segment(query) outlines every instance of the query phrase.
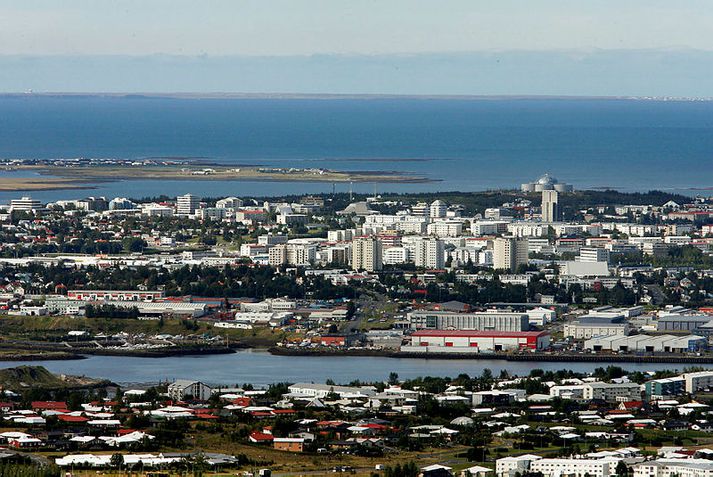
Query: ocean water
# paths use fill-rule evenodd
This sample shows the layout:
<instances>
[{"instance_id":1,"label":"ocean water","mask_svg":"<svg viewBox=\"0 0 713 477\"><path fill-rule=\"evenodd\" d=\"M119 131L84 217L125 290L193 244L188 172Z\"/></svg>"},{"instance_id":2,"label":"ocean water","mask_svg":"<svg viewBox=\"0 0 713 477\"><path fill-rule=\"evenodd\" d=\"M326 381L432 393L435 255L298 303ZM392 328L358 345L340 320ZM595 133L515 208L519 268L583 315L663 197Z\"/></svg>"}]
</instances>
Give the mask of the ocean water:
<instances>
[{"instance_id":1,"label":"ocean water","mask_svg":"<svg viewBox=\"0 0 713 477\"><path fill-rule=\"evenodd\" d=\"M0 368L28 365L44 366L53 373L79 375L109 379L118 383L144 383L189 378L217 385L251 383L262 387L279 382L308 382L323 383L330 378L339 383L347 383L356 379L371 381L387 379L390 372L397 372L402 379L424 376L447 376L454 377L461 373L478 376L487 368L497 376L503 368L513 375L526 376L534 369L557 370L565 367L576 372L592 372L595 368L615 365L633 371L682 370L687 365L660 363L600 363L510 362L503 360L457 359L436 359L334 356L327 357L313 356L282 356L272 355L263 350L242 350L234 354L186 356L155 358L116 356L90 356L85 360L53 361L0 361Z\"/></svg>"},{"instance_id":2,"label":"ocean water","mask_svg":"<svg viewBox=\"0 0 713 477\"><path fill-rule=\"evenodd\" d=\"M580 189L609 187L628 191L658 189L709 196L713 187L713 102L678 102L594 99L509 99L501 100L403 99L211 99L10 96L0 97L0 158L58 158L91 157L132 158L171 156L204 158L211 161L274 166L321 167L344 170L394 170L418 174L434 182L414 184L353 184L355 192L462 190L472 191L515 186L548 172ZM161 194L173 195L190 192L205 196L239 195L264 196L276 194L348 191L349 184L221 181L217 182L140 180L97 184L97 189L33 192L32 196L45 200L96 195L140 197ZM0 201L20 195L16 192L2 192Z\"/></svg>"}]
</instances>

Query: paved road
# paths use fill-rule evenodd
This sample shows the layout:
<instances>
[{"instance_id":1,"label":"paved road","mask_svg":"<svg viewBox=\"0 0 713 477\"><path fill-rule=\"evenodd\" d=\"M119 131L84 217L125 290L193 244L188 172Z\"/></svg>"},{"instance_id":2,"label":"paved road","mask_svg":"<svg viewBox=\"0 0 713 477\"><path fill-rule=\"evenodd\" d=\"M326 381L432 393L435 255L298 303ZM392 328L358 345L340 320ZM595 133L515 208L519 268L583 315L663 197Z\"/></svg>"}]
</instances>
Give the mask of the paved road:
<instances>
[{"instance_id":1,"label":"paved road","mask_svg":"<svg viewBox=\"0 0 713 477\"><path fill-rule=\"evenodd\" d=\"M367 317L375 315L376 312L383 309L383 303L387 302L384 296L370 292L365 292L356 301L357 311L354 316L353 320L345 323L341 328L341 332L357 331L362 328Z\"/></svg>"},{"instance_id":2,"label":"paved road","mask_svg":"<svg viewBox=\"0 0 713 477\"><path fill-rule=\"evenodd\" d=\"M345 476L353 475L356 473L361 474L368 474L375 469L371 467L367 467L355 468L355 473L346 472L332 472L332 467L328 468L330 469L313 471L293 472L279 472L271 474L275 477L288 477L311 476L315 477L322 476L342 475Z\"/></svg>"}]
</instances>

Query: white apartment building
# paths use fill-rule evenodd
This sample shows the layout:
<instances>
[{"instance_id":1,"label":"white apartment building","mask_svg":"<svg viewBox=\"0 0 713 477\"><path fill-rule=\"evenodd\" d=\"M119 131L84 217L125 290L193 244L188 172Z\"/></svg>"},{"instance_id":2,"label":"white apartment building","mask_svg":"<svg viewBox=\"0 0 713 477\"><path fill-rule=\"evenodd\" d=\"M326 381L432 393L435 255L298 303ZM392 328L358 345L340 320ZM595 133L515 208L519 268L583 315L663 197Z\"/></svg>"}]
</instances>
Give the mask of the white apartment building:
<instances>
[{"instance_id":1,"label":"white apartment building","mask_svg":"<svg viewBox=\"0 0 713 477\"><path fill-rule=\"evenodd\" d=\"M509 209L498 207L493 208L488 208L484 210L483 217L485 219L496 220L507 217L513 215Z\"/></svg>"},{"instance_id":2,"label":"white apartment building","mask_svg":"<svg viewBox=\"0 0 713 477\"><path fill-rule=\"evenodd\" d=\"M634 383L614 383L595 382L591 383L585 383L583 391L583 398L585 401L594 400L600 400L612 403L621 402L636 401L641 400L641 385Z\"/></svg>"},{"instance_id":3,"label":"white apartment building","mask_svg":"<svg viewBox=\"0 0 713 477\"><path fill-rule=\"evenodd\" d=\"M502 274L498 277L502 283L516 285L520 285L527 286L531 279L531 276L526 274Z\"/></svg>"},{"instance_id":4,"label":"white apartment building","mask_svg":"<svg viewBox=\"0 0 713 477\"><path fill-rule=\"evenodd\" d=\"M351 257L351 244L344 244L342 245L336 245L325 248L321 251L322 256L320 259L323 263L348 264Z\"/></svg>"},{"instance_id":5,"label":"white apartment building","mask_svg":"<svg viewBox=\"0 0 713 477\"><path fill-rule=\"evenodd\" d=\"M479 265L486 266L493 266L494 260L493 255L493 251L491 250L481 250L478 256L478 261Z\"/></svg>"},{"instance_id":6,"label":"white apartment building","mask_svg":"<svg viewBox=\"0 0 713 477\"><path fill-rule=\"evenodd\" d=\"M383 215L378 214L365 217L364 227L375 231L389 229L405 233L422 234L426 232L428 222L428 218L424 216L414 215Z\"/></svg>"},{"instance_id":7,"label":"white apartment building","mask_svg":"<svg viewBox=\"0 0 713 477\"><path fill-rule=\"evenodd\" d=\"M631 244L635 244L642 249L645 245L658 244L663 244L663 238L659 236L648 236L636 237L632 236L627 240Z\"/></svg>"},{"instance_id":8,"label":"white apartment building","mask_svg":"<svg viewBox=\"0 0 713 477\"><path fill-rule=\"evenodd\" d=\"M390 226L396 223L404 220L404 216L396 215L376 214L366 216L364 220L364 224L368 226L375 225L383 225ZM420 219L424 220L423 218Z\"/></svg>"},{"instance_id":9,"label":"white apartment building","mask_svg":"<svg viewBox=\"0 0 713 477\"><path fill-rule=\"evenodd\" d=\"M176 207L176 211L177 215L186 216L192 216L199 207L200 205L200 200L198 197L191 194L185 194L177 197Z\"/></svg>"},{"instance_id":10,"label":"white apartment building","mask_svg":"<svg viewBox=\"0 0 713 477\"><path fill-rule=\"evenodd\" d=\"M681 376L683 376L685 383L685 389L687 393L694 393L712 388L713 388L713 371L703 371L699 372L685 373Z\"/></svg>"},{"instance_id":11,"label":"white apartment building","mask_svg":"<svg viewBox=\"0 0 713 477\"><path fill-rule=\"evenodd\" d=\"M505 221L485 220L483 221L475 221L471 223L471 233L475 236L496 235L508 232L509 222Z\"/></svg>"},{"instance_id":12,"label":"white apartment building","mask_svg":"<svg viewBox=\"0 0 713 477\"><path fill-rule=\"evenodd\" d=\"M631 237L641 237L653 235L657 233L657 227L654 225L641 224L623 223L618 223L615 222L609 223L602 224L603 229L621 232Z\"/></svg>"},{"instance_id":13,"label":"white apartment building","mask_svg":"<svg viewBox=\"0 0 713 477\"><path fill-rule=\"evenodd\" d=\"M169 385L168 384L167 393L170 398L177 401L181 401L188 398L204 401L208 400L212 393L212 388L201 382L179 379Z\"/></svg>"},{"instance_id":14,"label":"white apartment building","mask_svg":"<svg viewBox=\"0 0 713 477\"><path fill-rule=\"evenodd\" d=\"M333 393L343 397L368 397L373 396L377 393L374 388L369 386L356 387L308 383L296 383L289 386L288 390L292 394L319 398L323 398Z\"/></svg>"},{"instance_id":15,"label":"white apartment building","mask_svg":"<svg viewBox=\"0 0 713 477\"><path fill-rule=\"evenodd\" d=\"M327 240L331 242L351 241L356 233L355 229L348 229L344 230L331 230L327 232ZM370 215L366 218L371 217Z\"/></svg>"},{"instance_id":16,"label":"white apartment building","mask_svg":"<svg viewBox=\"0 0 713 477\"><path fill-rule=\"evenodd\" d=\"M452 260L454 265L458 266L466 264L470 261L474 264L479 263L479 254L481 249L476 247L459 247L452 250L449 254Z\"/></svg>"},{"instance_id":17,"label":"white apartment building","mask_svg":"<svg viewBox=\"0 0 713 477\"><path fill-rule=\"evenodd\" d=\"M402 221L394 224L393 228L401 232L408 234L424 234L427 229L427 223L419 221Z\"/></svg>"},{"instance_id":18,"label":"white apartment building","mask_svg":"<svg viewBox=\"0 0 713 477\"><path fill-rule=\"evenodd\" d=\"M154 203L147 204L141 204L141 214L151 217L168 217L173 216L174 213L173 208L166 206Z\"/></svg>"},{"instance_id":19,"label":"white apartment building","mask_svg":"<svg viewBox=\"0 0 713 477\"><path fill-rule=\"evenodd\" d=\"M274 246L273 246L268 249L268 264L271 266L279 266L287 263L287 248L286 244L279 244Z\"/></svg>"},{"instance_id":20,"label":"white apartment building","mask_svg":"<svg viewBox=\"0 0 713 477\"><path fill-rule=\"evenodd\" d=\"M575 260L579 262L609 262L609 251L605 249L601 248L589 247L581 247L578 255Z\"/></svg>"},{"instance_id":21,"label":"white apartment building","mask_svg":"<svg viewBox=\"0 0 713 477\"><path fill-rule=\"evenodd\" d=\"M315 262L317 257L317 249L316 245L309 243L289 243L287 244L279 244L268 248L267 246L258 246L267 248L268 262L269 266L279 266L285 264L300 266L306 266Z\"/></svg>"},{"instance_id":22,"label":"white apartment building","mask_svg":"<svg viewBox=\"0 0 713 477\"><path fill-rule=\"evenodd\" d=\"M380 241L373 237L362 236L364 237L356 237L352 242L352 261L351 265L354 270L364 270L371 272L382 269L383 264L382 253L382 246Z\"/></svg>"},{"instance_id":23,"label":"white apartment building","mask_svg":"<svg viewBox=\"0 0 713 477\"><path fill-rule=\"evenodd\" d=\"M302 266L310 265L316 261L316 252L317 248L316 245L307 243L288 243L286 249L286 259L288 264Z\"/></svg>"},{"instance_id":24,"label":"white apartment building","mask_svg":"<svg viewBox=\"0 0 713 477\"><path fill-rule=\"evenodd\" d=\"M584 401L584 384L578 384L574 385L557 385L550 387L549 392L550 396L579 401Z\"/></svg>"},{"instance_id":25,"label":"white apartment building","mask_svg":"<svg viewBox=\"0 0 713 477\"><path fill-rule=\"evenodd\" d=\"M408 262L410 257L409 251L406 247L400 246L402 247L390 247L383 250L383 264L399 264Z\"/></svg>"},{"instance_id":26,"label":"white apartment building","mask_svg":"<svg viewBox=\"0 0 713 477\"><path fill-rule=\"evenodd\" d=\"M127 198L116 197L110 201L108 206L110 210L130 210L135 208L135 204Z\"/></svg>"},{"instance_id":27,"label":"white apartment building","mask_svg":"<svg viewBox=\"0 0 713 477\"><path fill-rule=\"evenodd\" d=\"M692 237L685 235L678 235L676 236L672 235L668 235L664 237L664 244L680 245L678 246L684 245L689 245L692 241Z\"/></svg>"},{"instance_id":28,"label":"white apartment building","mask_svg":"<svg viewBox=\"0 0 713 477\"><path fill-rule=\"evenodd\" d=\"M414 245L413 261L417 267L420 267L432 269L442 269L445 265L445 254L444 243L442 240L433 238L420 238Z\"/></svg>"},{"instance_id":29,"label":"white apartment building","mask_svg":"<svg viewBox=\"0 0 713 477\"><path fill-rule=\"evenodd\" d=\"M538 238L546 236L548 231L548 225L534 222L515 222L507 224L507 230L508 234L518 237Z\"/></svg>"},{"instance_id":30,"label":"white apartment building","mask_svg":"<svg viewBox=\"0 0 713 477\"><path fill-rule=\"evenodd\" d=\"M463 226L462 222L453 220L454 221L437 221L427 225L427 234L438 237L458 237L462 234Z\"/></svg>"},{"instance_id":31,"label":"white apartment building","mask_svg":"<svg viewBox=\"0 0 713 477\"><path fill-rule=\"evenodd\" d=\"M504 237L498 237L493 240L493 268L497 270L504 270L515 271L521 265L528 263L528 242L526 238Z\"/></svg>"},{"instance_id":32,"label":"white apartment building","mask_svg":"<svg viewBox=\"0 0 713 477\"><path fill-rule=\"evenodd\" d=\"M533 473L541 473L545 477L609 477L613 475L618 460L614 459L576 459L554 458L544 458L531 462L529 471Z\"/></svg>"},{"instance_id":33,"label":"white apartment building","mask_svg":"<svg viewBox=\"0 0 713 477\"><path fill-rule=\"evenodd\" d=\"M497 477L513 477L517 474L525 474L529 469L532 462L542 459L541 456L530 454L525 455L504 457L496 460L496 467L495 472Z\"/></svg>"},{"instance_id":34,"label":"white apartment building","mask_svg":"<svg viewBox=\"0 0 713 477\"><path fill-rule=\"evenodd\" d=\"M528 237L528 251L540 253L545 251L554 252L554 247L550 243L548 238Z\"/></svg>"},{"instance_id":35,"label":"white apartment building","mask_svg":"<svg viewBox=\"0 0 713 477\"><path fill-rule=\"evenodd\" d=\"M228 198L221 199L216 202L216 207L220 208L231 209L236 209L243 206L243 201L236 197L226 197Z\"/></svg>"},{"instance_id":36,"label":"white apartment building","mask_svg":"<svg viewBox=\"0 0 713 477\"><path fill-rule=\"evenodd\" d=\"M430 216L430 208L428 204L424 202L420 202L410 207L411 211L411 215L427 217Z\"/></svg>"},{"instance_id":37,"label":"white apartment building","mask_svg":"<svg viewBox=\"0 0 713 477\"><path fill-rule=\"evenodd\" d=\"M10 212L21 211L32 212L43 209L43 206L41 202L28 196L26 196L19 199L12 199L10 202Z\"/></svg>"},{"instance_id":38,"label":"white apartment building","mask_svg":"<svg viewBox=\"0 0 713 477\"><path fill-rule=\"evenodd\" d=\"M444 201L440 200L435 200L437 201L432 202L429 208L429 214L431 218L441 218L446 216L448 207Z\"/></svg>"},{"instance_id":39,"label":"white apartment building","mask_svg":"<svg viewBox=\"0 0 713 477\"><path fill-rule=\"evenodd\" d=\"M215 221L223 220L226 216L226 208L209 207L211 208L195 209L195 215L197 219L204 220L217 220Z\"/></svg>"},{"instance_id":40,"label":"white apartment building","mask_svg":"<svg viewBox=\"0 0 713 477\"><path fill-rule=\"evenodd\" d=\"M643 462L633 466L633 477L713 477L713 460L699 458L679 459L667 458Z\"/></svg>"}]
</instances>

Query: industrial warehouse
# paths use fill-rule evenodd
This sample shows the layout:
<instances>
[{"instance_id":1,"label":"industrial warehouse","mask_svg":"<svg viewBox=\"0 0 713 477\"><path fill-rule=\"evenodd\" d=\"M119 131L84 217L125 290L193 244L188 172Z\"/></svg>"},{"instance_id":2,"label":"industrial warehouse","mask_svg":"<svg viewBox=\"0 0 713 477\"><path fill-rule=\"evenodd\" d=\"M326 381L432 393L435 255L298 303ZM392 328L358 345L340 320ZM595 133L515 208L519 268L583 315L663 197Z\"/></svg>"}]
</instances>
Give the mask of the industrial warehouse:
<instances>
[{"instance_id":1,"label":"industrial warehouse","mask_svg":"<svg viewBox=\"0 0 713 477\"><path fill-rule=\"evenodd\" d=\"M597 352L602 351L625 352L644 352L651 353L655 352L676 353L681 353L705 351L707 348L707 340L705 337L696 335L676 336L667 334L661 335L648 335L642 334L627 336L616 335L606 336L597 336L587 340L584 343L584 349L588 351Z\"/></svg>"},{"instance_id":2,"label":"industrial warehouse","mask_svg":"<svg viewBox=\"0 0 713 477\"><path fill-rule=\"evenodd\" d=\"M529 316L525 313L503 312L492 310L482 312L465 313L442 311L416 311L408 314L408 319L412 328L417 329L448 329L516 332L529 330Z\"/></svg>"},{"instance_id":3,"label":"industrial warehouse","mask_svg":"<svg viewBox=\"0 0 713 477\"><path fill-rule=\"evenodd\" d=\"M541 350L550 346L550 334L546 332L514 332L492 331L446 330L421 330L413 333L411 345L401 347L402 351L423 353L428 352L446 353L450 352L461 353L495 352L500 351L525 350Z\"/></svg>"}]
</instances>

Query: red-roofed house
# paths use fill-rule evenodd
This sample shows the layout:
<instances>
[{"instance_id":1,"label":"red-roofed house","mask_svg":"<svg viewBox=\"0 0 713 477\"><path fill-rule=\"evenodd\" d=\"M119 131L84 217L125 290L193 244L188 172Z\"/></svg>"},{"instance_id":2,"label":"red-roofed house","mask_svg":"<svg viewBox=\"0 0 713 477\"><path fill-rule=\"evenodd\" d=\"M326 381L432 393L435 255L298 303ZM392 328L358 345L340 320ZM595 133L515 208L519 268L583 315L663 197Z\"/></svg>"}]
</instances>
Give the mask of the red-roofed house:
<instances>
[{"instance_id":1,"label":"red-roofed house","mask_svg":"<svg viewBox=\"0 0 713 477\"><path fill-rule=\"evenodd\" d=\"M231 401L233 405L244 407L249 407L252 403L252 402L251 398L247 397L241 397L234 399Z\"/></svg>"},{"instance_id":2,"label":"red-roofed house","mask_svg":"<svg viewBox=\"0 0 713 477\"><path fill-rule=\"evenodd\" d=\"M67 402L47 401L33 401L31 404L32 409L37 411L48 410L67 410Z\"/></svg>"},{"instance_id":3,"label":"red-roofed house","mask_svg":"<svg viewBox=\"0 0 713 477\"><path fill-rule=\"evenodd\" d=\"M77 416L65 414L61 414L57 416L57 417L59 421L67 423L85 423L89 421L89 418L82 416Z\"/></svg>"},{"instance_id":4,"label":"red-roofed house","mask_svg":"<svg viewBox=\"0 0 713 477\"><path fill-rule=\"evenodd\" d=\"M638 410L642 408L644 404L643 401L629 401L625 402L622 402L619 406L619 410Z\"/></svg>"},{"instance_id":5,"label":"red-roofed house","mask_svg":"<svg viewBox=\"0 0 713 477\"><path fill-rule=\"evenodd\" d=\"M270 433L263 432L257 431L253 431L249 436L249 441L253 443L262 444L270 444L274 441L274 436Z\"/></svg>"}]
</instances>

